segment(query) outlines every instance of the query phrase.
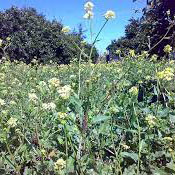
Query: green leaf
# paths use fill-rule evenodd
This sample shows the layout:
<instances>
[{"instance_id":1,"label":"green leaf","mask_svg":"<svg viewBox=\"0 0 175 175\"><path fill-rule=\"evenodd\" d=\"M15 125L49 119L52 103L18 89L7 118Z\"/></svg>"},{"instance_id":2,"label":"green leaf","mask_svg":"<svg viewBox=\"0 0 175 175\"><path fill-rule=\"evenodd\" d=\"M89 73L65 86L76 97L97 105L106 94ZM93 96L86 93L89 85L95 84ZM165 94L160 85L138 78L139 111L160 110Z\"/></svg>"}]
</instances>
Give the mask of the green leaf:
<instances>
[{"instance_id":1,"label":"green leaf","mask_svg":"<svg viewBox=\"0 0 175 175\"><path fill-rule=\"evenodd\" d=\"M170 115L170 121L171 123L175 123L175 116L174 115Z\"/></svg>"},{"instance_id":2,"label":"green leaf","mask_svg":"<svg viewBox=\"0 0 175 175\"><path fill-rule=\"evenodd\" d=\"M121 152L121 156L126 158L127 157L128 157L135 161L136 163L138 160L138 154L134 153L125 152Z\"/></svg>"},{"instance_id":3,"label":"green leaf","mask_svg":"<svg viewBox=\"0 0 175 175\"><path fill-rule=\"evenodd\" d=\"M171 162L166 165L166 166L169 170L170 171L172 172L170 173L175 173L175 163Z\"/></svg>"},{"instance_id":4,"label":"green leaf","mask_svg":"<svg viewBox=\"0 0 175 175\"><path fill-rule=\"evenodd\" d=\"M92 123L94 124L98 123L103 122L110 119L111 117L112 116L99 115L98 115L92 119Z\"/></svg>"},{"instance_id":5,"label":"green leaf","mask_svg":"<svg viewBox=\"0 0 175 175\"><path fill-rule=\"evenodd\" d=\"M156 86L154 86L154 94L157 95L158 95L158 94Z\"/></svg>"}]
</instances>

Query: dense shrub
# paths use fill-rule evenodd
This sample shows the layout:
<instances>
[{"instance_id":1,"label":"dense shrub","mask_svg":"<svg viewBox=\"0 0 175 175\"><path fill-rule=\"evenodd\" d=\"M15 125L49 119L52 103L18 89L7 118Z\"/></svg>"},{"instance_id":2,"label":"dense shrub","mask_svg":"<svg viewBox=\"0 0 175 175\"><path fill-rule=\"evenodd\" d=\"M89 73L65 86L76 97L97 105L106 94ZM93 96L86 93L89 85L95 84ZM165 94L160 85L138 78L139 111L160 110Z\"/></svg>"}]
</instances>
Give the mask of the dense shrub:
<instances>
[{"instance_id":1,"label":"dense shrub","mask_svg":"<svg viewBox=\"0 0 175 175\"><path fill-rule=\"evenodd\" d=\"M0 38L5 40L7 37L11 37L11 44L7 50L9 56L11 60L22 60L27 63L30 63L33 58L37 58L41 62L45 63L50 60L54 60L58 63L68 64L73 59L79 57L80 52L77 48L73 43L74 41L79 47L81 42L84 38L82 33L76 32L71 33L66 35L61 32L63 25L59 22L55 20L51 21L47 20L43 15L37 13L36 9L30 8L25 8L21 9L13 7L4 12L0 12ZM98 56L96 49L94 49L94 59ZM89 48L90 47L87 43L85 47ZM86 53L90 52L88 48Z\"/></svg>"}]
</instances>

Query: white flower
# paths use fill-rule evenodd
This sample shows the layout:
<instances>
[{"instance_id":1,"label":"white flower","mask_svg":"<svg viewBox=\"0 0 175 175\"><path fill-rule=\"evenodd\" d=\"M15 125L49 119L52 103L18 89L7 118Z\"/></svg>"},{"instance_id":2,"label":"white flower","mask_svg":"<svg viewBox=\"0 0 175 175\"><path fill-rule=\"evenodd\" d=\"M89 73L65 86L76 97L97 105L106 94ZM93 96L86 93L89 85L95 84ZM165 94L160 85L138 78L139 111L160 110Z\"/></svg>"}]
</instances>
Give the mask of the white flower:
<instances>
[{"instance_id":1,"label":"white flower","mask_svg":"<svg viewBox=\"0 0 175 175\"><path fill-rule=\"evenodd\" d=\"M36 102L38 99L37 95L34 93L30 93L28 94L29 98L29 102L30 101Z\"/></svg>"},{"instance_id":2,"label":"white flower","mask_svg":"<svg viewBox=\"0 0 175 175\"><path fill-rule=\"evenodd\" d=\"M10 101L10 105L16 105L16 102L12 100Z\"/></svg>"},{"instance_id":3,"label":"white flower","mask_svg":"<svg viewBox=\"0 0 175 175\"><path fill-rule=\"evenodd\" d=\"M76 75L70 75L70 79L72 79L76 78Z\"/></svg>"},{"instance_id":4,"label":"white flower","mask_svg":"<svg viewBox=\"0 0 175 175\"><path fill-rule=\"evenodd\" d=\"M1 106L5 105L5 101L2 99L0 99L0 106Z\"/></svg>"},{"instance_id":5,"label":"white flower","mask_svg":"<svg viewBox=\"0 0 175 175\"><path fill-rule=\"evenodd\" d=\"M7 121L7 124L11 127L15 127L17 124L17 119L12 117Z\"/></svg>"},{"instance_id":6,"label":"white flower","mask_svg":"<svg viewBox=\"0 0 175 175\"><path fill-rule=\"evenodd\" d=\"M47 86L47 85L45 81L41 81L40 80L39 85L43 87L43 86Z\"/></svg>"},{"instance_id":7,"label":"white flower","mask_svg":"<svg viewBox=\"0 0 175 175\"><path fill-rule=\"evenodd\" d=\"M92 19L94 17L94 13L91 11L87 11L85 15L84 14L83 18L88 19Z\"/></svg>"},{"instance_id":8,"label":"white flower","mask_svg":"<svg viewBox=\"0 0 175 175\"><path fill-rule=\"evenodd\" d=\"M104 16L107 20L116 18L116 15L114 11L110 10L108 10L104 15Z\"/></svg>"},{"instance_id":9,"label":"white flower","mask_svg":"<svg viewBox=\"0 0 175 175\"><path fill-rule=\"evenodd\" d=\"M168 16L171 14L171 11L169 10L167 11L166 12Z\"/></svg>"},{"instance_id":10,"label":"white flower","mask_svg":"<svg viewBox=\"0 0 175 175\"><path fill-rule=\"evenodd\" d=\"M69 26L66 26L62 28L61 32L65 33L69 33L71 29L70 28Z\"/></svg>"},{"instance_id":11,"label":"white flower","mask_svg":"<svg viewBox=\"0 0 175 175\"><path fill-rule=\"evenodd\" d=\"M64 86L59 89L58 90L59 95L64 99L68 99L71 94L72 90L70 85L66 85Z\"/></svg>"},{"instance_id":12,"label":"white flower","mask_svg":"<svg viewBox=\"0 0 175 175\"><path fill-rule=\"evenodd\" d=\"M65 161L61 158L56 161L58 162L55 162L54 166L55 164L54 169L56 170L60 170L64 169L66 165L66 161Z\"/></svg>"},{"instance_id":13,"label":"white flower","mask_svg":"<svg viewBox=\"0 0 175 175\"><path fill-rule=\"evenodd\" d=\"M84 8L86 11L92 11L93 10L94 4L93 3L89 1L90 2L85 3Z\"/></svg>"},{"instance_id":14,"label":"white flower","mask_svg":"<svg viewBox=\"0 0 175 175\"><path fill-rule=\"evenodd\" d=\"M50 103L49 104L50 109L54 110L56 107L55 103L52 102Z\"/></svg>"},{"instance_id":15,"label":"white flower","mask_svg":"<svg viewBox=\"0 0 175 175\"><path fill-rule=\"evenodd\" d=\"M60 85L60 80L56 78L53 78L48 81L51 87L59 87Z\"/></svg>"},{"instance_id":16,"label":"white flower","mask_svg":"<svg viewBox=\"0 0 175 175\"><path fill-rule=\"evenodd\" d=\"M56 107L55 103L51 102L52 103L44 103L42 104L42 108L46 110L54 110Z\"/></svg>"}]
</instances>

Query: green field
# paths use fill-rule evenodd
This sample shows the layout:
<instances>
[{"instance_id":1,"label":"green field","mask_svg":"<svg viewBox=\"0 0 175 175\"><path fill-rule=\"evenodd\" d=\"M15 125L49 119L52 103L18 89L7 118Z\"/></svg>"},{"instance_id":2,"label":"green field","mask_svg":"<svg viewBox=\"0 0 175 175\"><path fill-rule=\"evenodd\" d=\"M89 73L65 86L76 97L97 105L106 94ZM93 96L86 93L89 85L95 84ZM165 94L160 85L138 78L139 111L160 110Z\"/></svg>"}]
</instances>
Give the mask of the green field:
<instances>
[{"instance_id":1,"label":"green field","mask_svg":"<svg viewBox=\"0 0 175 175\"><path fill-rule=\"evenodd\" d=\"M110 175L114 174L123 175L148 175L152 174L159 175L175 174L175 106L175 94L174 81L175 65L173 61L160 61L162 62L149 61L142 55L135 58L126 58L122 61L108 64L92 64L88 63L79 65L75 64L59 66L55 64L45 65L38 65L34 63L27 65L18 61L11 63L7 61L0 65L0 174L13 175L25 174L26 175L44 175L69 174Z\"/></svg>"}]
</instances>

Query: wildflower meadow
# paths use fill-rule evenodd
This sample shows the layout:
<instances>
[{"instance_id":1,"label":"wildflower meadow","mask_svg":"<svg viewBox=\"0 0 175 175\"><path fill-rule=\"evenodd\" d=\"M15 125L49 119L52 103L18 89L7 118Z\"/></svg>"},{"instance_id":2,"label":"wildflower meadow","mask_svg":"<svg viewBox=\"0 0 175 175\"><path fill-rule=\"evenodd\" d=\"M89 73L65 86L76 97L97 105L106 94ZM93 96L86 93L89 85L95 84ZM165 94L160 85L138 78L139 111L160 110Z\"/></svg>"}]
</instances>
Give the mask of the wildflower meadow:
<instances>
[{"instance_id":1,"label":"wildflower meadow","mask_svg":"<svg viewBox=\"0 0 175 175\"><path fill-rule=\"evenodd\" d=\"M104 21L98 33L91 36L92 41L89 53L85 52L85 40L78 44L69 38L69 41L73 43L79 52L79 57L75 59L69 64L59 64L59 62L53 60L46 64L34 58L31 62L27 64L22 60L11 60L7 50L10 46L12 41L10 37L0 40L0 47L3 52L0 67L0 175L171 175L175 174L175 61L170 57L173 49L171 45L166 45L163 50L165 56L158 60L158 55L143 51L139 54L133 49L129 49L125 54L121 49L117 49L115 52L119 59L118 61L111 61L108 65L104 60L94 64L91 59L95 46L102 31L111 20L116 20L117 16L115 12L111 10L107 10L103 15ZM91 21L95 17L94 8L95 4L89 1L84 4L84 20L90 21L90 31L91 29ZM71 27L64 25L60 31L65 38L70 36Z\"/></svg>"}]
</instances>

